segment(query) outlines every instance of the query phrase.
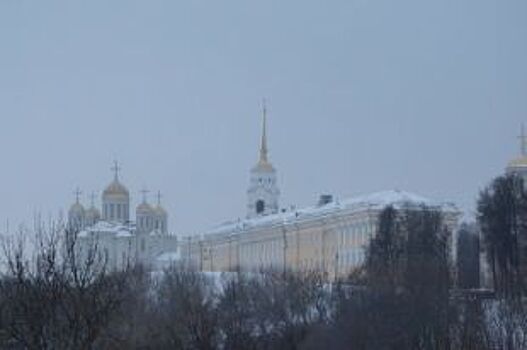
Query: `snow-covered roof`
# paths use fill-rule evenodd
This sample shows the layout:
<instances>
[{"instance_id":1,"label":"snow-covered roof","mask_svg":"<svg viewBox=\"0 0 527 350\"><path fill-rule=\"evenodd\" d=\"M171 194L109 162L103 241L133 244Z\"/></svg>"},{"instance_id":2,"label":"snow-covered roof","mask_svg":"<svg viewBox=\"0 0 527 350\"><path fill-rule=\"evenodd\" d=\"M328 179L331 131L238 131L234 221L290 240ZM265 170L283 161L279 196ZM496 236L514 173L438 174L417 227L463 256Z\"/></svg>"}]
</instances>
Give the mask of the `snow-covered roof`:
<instances>
[{"instance_id":1,"label":"snow-covered roof","mask_svg":"<svg viewBox=\"0 0 527 350\"><path fill-rule=\"evenodd\" d=\"M165 235L162 231L158 229L156 229L152 230L149 234L149 236L165 236Z\"/></svg>"},{"instance_id":2,"label":"snow-covered roof","mask_svg":"<svg viewBox=\"0 0 527 350\"><path fill-rule=\"evenodd\" d=\"M131 237L134 235L128 230L119 230L116 235L116 237L121 238Z\"/></svg>"},{"instance_id":3,"label":"snow-covered roof","mask_svg":"<svg viewBox=\"0 0 527 350\"><path fill-rule=\"evenodd\" d=\"M92 234L98 234L113 235L117 237L128 237L133 236L133 232L134 228L133 225L124 225L124 224L105 221L99 221L93 225L86 228L77 235L80 237L86 237Z\"/></svg>"},{"instance_id":4,"label":"snow-covered roof","mask_svg":"<svg viewBox=\"0 0 527 350\"><path fill-rule=\"evenodd\" d=\"M368 210L381 210L389 206L396 208L400 208L410 206L419 206L423 205L429 207L439 208L447 212L460 212L454 204L450 203L436 201L408 192L397 190L390 190L346 199L341 201L337 200L322 206L314 206L256 218L235 221L225 223L207 232L206 234L236 233L250 228L254 228L264 226L271 226L275 224L288 224L306 220L313 219L335 214L341 212L353 213Z\"/></svg>"}]
</instances>

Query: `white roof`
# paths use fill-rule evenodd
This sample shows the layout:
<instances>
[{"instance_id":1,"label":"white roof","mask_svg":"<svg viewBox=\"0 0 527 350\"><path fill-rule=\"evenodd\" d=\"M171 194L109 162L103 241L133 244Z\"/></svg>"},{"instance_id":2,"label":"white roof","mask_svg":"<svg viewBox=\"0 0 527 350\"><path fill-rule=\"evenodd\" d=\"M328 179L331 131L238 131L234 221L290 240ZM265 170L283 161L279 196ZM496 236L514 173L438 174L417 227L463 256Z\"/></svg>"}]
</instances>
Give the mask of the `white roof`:
<instances>
[{"instance_id":1,"label":"white roof","mask_svg":"<svg viewBox=\"0 0 527 350\"><path fill-rule=\"evenodd\" d=\"M223 224L207 232L206 234L234 233L254 227L269 226L276 224L285 224L332 215L341 211L354 212L358 212L368 210L382 210L388 206L392 206L396 208L401 208L405 206L417 206L424 205L430 207L440 208L445 211L455 212L459 211L455 205L451 203L440 202L431 200L415 194L398 190L390 190L367 195L349 198L341 201L337 200L322 206L316 206L250 219L240 220Z\"/></svg>"},{"instance_id":2,"label":"white roof","mask_svg":"<svg viewBox=\"0 0 527 350\"><path fill-rule=\"evenodd\" d=\"M80 237L86 237L91 234L101 234L114 235L117 237L128 237L133 236L133 225L127 225L105 221L98 221L97 223L91 226L86 228L77 235Z\"/></svg>"}]
</instances>

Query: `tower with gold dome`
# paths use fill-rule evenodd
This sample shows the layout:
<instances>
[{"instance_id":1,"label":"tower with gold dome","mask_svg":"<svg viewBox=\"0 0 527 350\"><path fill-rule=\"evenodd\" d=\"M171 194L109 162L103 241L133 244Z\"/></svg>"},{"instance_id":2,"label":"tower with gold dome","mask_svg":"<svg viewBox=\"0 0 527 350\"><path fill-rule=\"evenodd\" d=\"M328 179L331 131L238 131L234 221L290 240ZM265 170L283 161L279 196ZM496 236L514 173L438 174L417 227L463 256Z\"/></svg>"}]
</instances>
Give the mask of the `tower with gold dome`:
<instances>
[{"instance_id":1,"label":"tower with gold dome","mask_svg":"<svg viewBox=\"0 0 527 350\"><path fill-rule=\"evenodd\" d=\"M84 207L80 202L81 191L78 188L75 192L76 199L74 204L72 204L68 212L68 225L70 229L74 231L78 231L84 228L85 224L86 215L86 211Z\"/></svg>"},{"instance_id":2,"label":"tower with gold dome","mask_svg":"<svg viewBox=\"0 0 527 350\"><path fill-rule=\"evenodd\" d=\"M247 217L251 218L279 213L279 201L280 191L277 182L277 175L275 169L268 159L267 134L267 112L264 100L262 120L262 131L259 160L258 163L251 169L250 178L250 184L247 193Z\"/></svg>"},{"instance_id":3,"label":"tower with gold dome","mask_svg":"<svg viewBox=\"0 0 527 350\"><path fill-rule=\"evenodd\" d=\"M526 185L527 183L527 135L523 124L521 130L521 134L519 137L521 144L521 149L520 156L510 161L506 169L507 174L515 174L522 177Z\"/></svg>"},{"instance_id":4,"label":"tower with gold dome","mask_svg":"<svg viewBox=\"0 0 527 350\"><path fill-rule=\"evenodd\" d=\"M94 225L101 219L101 215L99 210L95 205L95 195L93 192L91 196L91 201L90 208L88 208L85 212L85 226L90 226Z\"/></svg>"},{"instance_id":5,"label":"tower with gold dome","mask_svg":"<svg viewBox=\"0 0 527 350\"><path fill-rule=\"evenodd\" d=\"M161 193L162 192L158 191L157 196L157 205L153 208L154 214L154 229L162 233L166 233L167 232L168 220L168 213L163 207L161 203Z\"/></svg>"},{"instance_id":6,"label":"tower with gold dome","mask_svg":"<svg viewBox=\"0 0 527 350\"><path fill-rule=\"evenodd\" d=\"M154 208L148 203L146 195L148 191L143 189L143 199L141 203L137 206L136 211L136 227L138 233L151 233L154 229Z\"/></svg>"},{"instance_id":7,"label":"tower with gold dome","mask_svg":"<svg viewBox=\"0 0 527 350\"><path fill-rule=\"evenodd\" d=\"M119 166L116 161L113 168L114 174L114 180L107 186L102 195L103 211L102 219L109 222L126 223L130 221L129 211L130 207L130 197L128 189L119 181Z\"/></svg>"}]
</instances>

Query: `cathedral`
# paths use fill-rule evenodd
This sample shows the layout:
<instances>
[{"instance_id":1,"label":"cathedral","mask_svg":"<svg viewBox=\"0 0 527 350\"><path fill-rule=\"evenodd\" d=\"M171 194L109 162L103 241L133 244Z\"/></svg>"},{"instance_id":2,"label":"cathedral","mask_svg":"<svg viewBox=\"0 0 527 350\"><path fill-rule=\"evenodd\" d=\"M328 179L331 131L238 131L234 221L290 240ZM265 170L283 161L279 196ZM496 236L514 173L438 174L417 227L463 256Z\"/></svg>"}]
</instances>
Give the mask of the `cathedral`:
<instances>
[{"instance_id":1,"label":"cathedral","mask_svg":"<svg viewBox=\"0 0 527 350\"><path fill-rule=\"evenodd\" d=\"M168 214L161 204L161 196L158 192L157 202L154 206L147 201L147 190L142 191L143 197L135 211L135 221L130 220L130 195L128 190L119 178L119 166L116 162L113 168L114 174L113 180L105 189L102 194L102 204L100 209L95 206L94 198L92 194L90 208L85 208L80 201L80 191L76 190L76 201L70 208L68 212L68 224L69 232L75 232L78 242L78 248L81 254L87 254L97 243L97 248L103 252L110 267L115 269L119 269L134 263L140 263L148 265L164 264L178 258L176 236L168 234Z\"/></svg>"}]
</instances>

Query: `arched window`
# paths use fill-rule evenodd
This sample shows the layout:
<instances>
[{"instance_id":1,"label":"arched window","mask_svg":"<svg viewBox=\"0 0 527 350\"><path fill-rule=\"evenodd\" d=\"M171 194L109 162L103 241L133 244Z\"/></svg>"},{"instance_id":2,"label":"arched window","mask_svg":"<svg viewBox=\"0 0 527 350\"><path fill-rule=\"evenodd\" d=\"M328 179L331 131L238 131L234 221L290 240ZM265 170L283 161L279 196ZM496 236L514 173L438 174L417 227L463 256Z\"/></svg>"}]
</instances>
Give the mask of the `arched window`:
<instances>
[{"instance_id":1,"label":"arched window","mask_svg":"<svg viewBox=\"0 0 527 350\"><path fill-rule=\"evenodd\" d=\"M258 214L262 214L265 210L265 202L262 200L258 200L256 203L256 213Z\"/></svg>"}]
</instances>

